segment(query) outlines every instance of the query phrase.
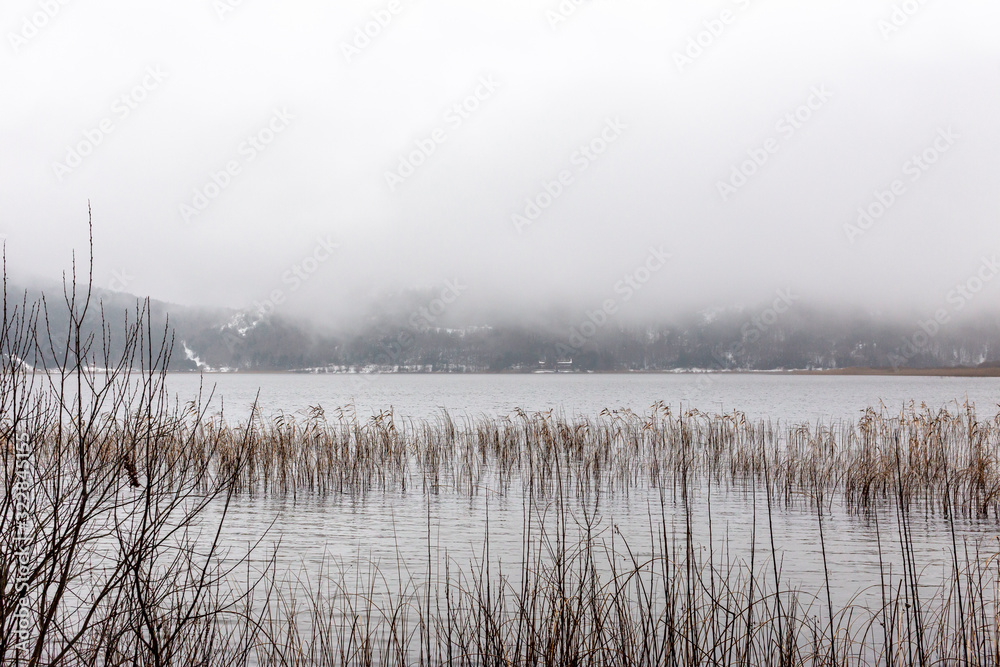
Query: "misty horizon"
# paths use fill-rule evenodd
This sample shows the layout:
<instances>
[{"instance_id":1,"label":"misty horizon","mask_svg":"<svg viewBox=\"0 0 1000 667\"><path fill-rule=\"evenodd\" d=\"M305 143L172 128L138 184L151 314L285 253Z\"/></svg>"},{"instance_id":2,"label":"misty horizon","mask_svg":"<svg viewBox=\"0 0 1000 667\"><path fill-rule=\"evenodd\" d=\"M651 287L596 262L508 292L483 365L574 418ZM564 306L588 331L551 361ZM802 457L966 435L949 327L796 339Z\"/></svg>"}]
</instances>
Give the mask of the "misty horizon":
<instances>
[{"instance_id":1,"label":"misty horizon","mask_svg":"<svg viewBox=\"0 0 1000 667\"><path fill-rule=\"evenodd\" d=\"M994 176L1000 91L994 85L1000 53L993 36L999 9L987 3L759 3L748 0L663 7L653 3L509 3L500 8L397 0L337 8L306 3L279 6L190 0L159 8L126 8L113 2L43 5L18 0L6 11L7 46L0 61L3 88L16 91L0 113L3 218L10 274L23 280L55 280L87 246L87 201L94 207L95 285L183 305L250 309L281 292L280 313L326 326L360 318L388 295L441 288L447 280L467 286L454 306L458 319L530 320L566 310L572 319L614 301L612 318L625 324L666 320L677 313L767 302L780 290L792 290L804 304L923 318L997 310ZM651 248L670 258L646 276Z\"/></svg>"}]
</instances>

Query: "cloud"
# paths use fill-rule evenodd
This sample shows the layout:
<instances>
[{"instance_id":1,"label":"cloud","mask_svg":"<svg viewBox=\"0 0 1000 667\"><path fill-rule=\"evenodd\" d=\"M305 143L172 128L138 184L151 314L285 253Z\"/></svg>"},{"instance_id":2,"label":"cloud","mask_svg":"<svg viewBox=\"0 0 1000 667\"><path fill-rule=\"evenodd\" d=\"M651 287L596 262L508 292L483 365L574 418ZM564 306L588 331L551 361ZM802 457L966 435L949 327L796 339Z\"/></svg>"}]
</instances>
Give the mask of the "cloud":
<instances>
[{"instance_id":1,"label":"cloud","mask_svg":"<svg viewBox=\"0 0 1000 667\"><path fill-rule=\"evenodd\" d=\"M248 306L282 287L282 273L311 253L318 237L334 239L340 250L280 306L297 315L342 320L357 316L382 295L459 279L468 286L462 308L514 317L561 309L582 313L599 307L618 281L642 262L650 246L669 248L671 263L619 317L652 317L672 309L752 301L791 285L802 298L877 307L895 304L931 307L980 264L983 247L996 247L995 157L998 144L995 27L1000 9L988 2L930 3L908 13L906 3L753 1L663 3L599 0L562 7L559 2L514 1L497 6L438 0L343 3L184 0L166 5L135 6L115 1L65 2L38 27L32 23L45 2L9 2L0 17L7 49L0 57L0 87L14 91L0 110L0 234L6 234L13 271L55 278L86 240L86 201L94 202L97 275L129 274L129 290L180 303ZM859 237L843 232L899 178L906 191ZM941 127L962 137L914 182L904 165L933 145ZM628 125L589 160L578 159L605 131L610 118ZM168 74L121 115L121 103L158 68ZM86 142L87 155L60 179L53 167ZM178 212L211 190L211 203L187 220ZM250 161L242 148L264 133L268 142ZM294 116L280 132L270 131L276 109ZM1000 295L984 293L976 307L996 307ZM528 227L512 225L512 217L532 215Z\"/></svg>"}]
</instances>

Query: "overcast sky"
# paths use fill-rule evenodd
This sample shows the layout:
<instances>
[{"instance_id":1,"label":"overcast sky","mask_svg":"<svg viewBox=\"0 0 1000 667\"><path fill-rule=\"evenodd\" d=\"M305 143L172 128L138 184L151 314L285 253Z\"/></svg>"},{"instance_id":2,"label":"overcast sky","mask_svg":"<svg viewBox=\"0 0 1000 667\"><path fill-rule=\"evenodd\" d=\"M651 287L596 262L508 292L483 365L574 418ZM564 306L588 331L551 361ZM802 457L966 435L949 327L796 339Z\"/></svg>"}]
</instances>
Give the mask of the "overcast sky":
<instances>
[{"instance_id":1,"label":"overcast sky","mask_svg":"<svg viewBox=\"0 0 1000 667\"><path fill-rule=\"evenodd\" d=\"M979 305L1000 305L1000 286L983 263L1000 250L1000 4L993 0L727 0L719 2L616 0L397 0L363 1L174 0L159 3L101 0L6 0L0 13L0 224L13 274L55 279L86 240L87 199L94 208L97 284L179 303L243 307L279 291L290 311L340 317L387 291L459 282L465 301L514 313L558 307L587 308L621 296L624 276L638 282L631 314L762 300L790 287L801 298L885 307L907 304L930 310L946 305L949 291L980 274Z\"/></svg>"}]
</instances>

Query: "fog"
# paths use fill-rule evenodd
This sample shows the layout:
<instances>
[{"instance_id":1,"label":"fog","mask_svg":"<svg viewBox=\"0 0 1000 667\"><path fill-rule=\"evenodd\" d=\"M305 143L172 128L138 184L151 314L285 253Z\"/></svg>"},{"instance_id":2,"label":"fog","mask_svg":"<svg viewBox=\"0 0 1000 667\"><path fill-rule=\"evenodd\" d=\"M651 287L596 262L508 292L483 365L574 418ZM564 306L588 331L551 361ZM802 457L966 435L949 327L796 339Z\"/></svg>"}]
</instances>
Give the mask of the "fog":
<instances>
[{"instance_id":1,"label":"fog","mask_svg":"<svg viewBox=\"0 0 1000 667\"><path fill-rule=\"evenodd\" d=\"M467 318L519 319L596 308L610 299L624 320L653 320L677 311L770 300L782 289L804 301L894 312L956 310L956 288L969 292L962 305L987 310L1000 305L997 219L1000 134L1000 5L993 1L731 0L716 3L625 0L266 2L262 0L176 0L167 2L8 0L1 11L0 86L0 224L12 276L54 280L86 246L88 200L93 207L96 285L182 304L248 307L276 298L284 313L342 325L400 291L458 289L454 307Z\"/></svg>"}]
</instances>

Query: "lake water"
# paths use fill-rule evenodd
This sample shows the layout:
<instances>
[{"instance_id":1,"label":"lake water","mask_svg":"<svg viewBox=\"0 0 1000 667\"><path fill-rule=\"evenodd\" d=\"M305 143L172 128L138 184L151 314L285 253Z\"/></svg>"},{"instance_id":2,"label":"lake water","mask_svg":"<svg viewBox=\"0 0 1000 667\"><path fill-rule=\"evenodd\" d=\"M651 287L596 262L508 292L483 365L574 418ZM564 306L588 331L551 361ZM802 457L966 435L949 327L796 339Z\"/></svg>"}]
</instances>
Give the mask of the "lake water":
<instances>
[{"instance_id":1,"label":"lake water","mask_svg":"<svg viewBox=\"0 0 1000 667\"><path fill-rule=\"evenodd\" d=\"M865 407L883 405L893 413L912 401L936 408L974 401L981 419L992 418L1000 398L1000 378L962 378L799 376L764 374L677 375L673 374L377 375L234 374L205 376L205 387L215 387L214 406L231 422L245 419L258 392L262 414L292 413L320 404L333 419L335 408L352 405L361 418L391 407L400 418L433 419L445 408L454 418L510 415L517 407L529 412L555 410L567 415L596 415L604 408L627 408L642 414L656 401L706 411L744 411L749 416L788 422L854 420ZM506 494L487 489L473 497L452 492L428 494L419 489L357 496L238 498L230 512L227 542L237 552L273 524L264 546L281 540L280 564L315 574L334 563L338 570L356 574L373 563L401 578L425 573L429 556L437 573L446 557L468 564L482 557L488 522L491 559L504 563L515 576L521 555L527 501L518 491ZM880 575L879 540L884 562L898 580L902 561L895 513L885 512L879 533L873 523L848 514L837 499L831 501L823 524L835 605L845 605L864 590L861 600L877 604ZM755 529L759 560L770 556L770 530L760 491L712 492L712 539L709 534L707 493L704 488L696 493L692 513L694 536L704 558L710 551L735 563L747 560ZM627 540L636 554L650 553L658 526L665 524L670 535L683 534L683 510L673 497L662 505L659 489L642 488L602 499L596 528L604 545ZM824 576L816 512L805 503L773 509L774 542L782 565L782 587L819 595L823 590ZM942 517L917 513L911 525L918 566L931 584L949 576L952 536ZM997 554L997 522L965 520L958 523L956 541ZM183 402L197 394L198 375L170 374L167 387ZM582 508L577 502L572 515L582 518Z\"/></svg>"},{"instance_id":2,"label":"lake water","mask_svg":"<svg viewBox=\"0 0 1000 667\"><path fill-rule=\"evenodd\" d=\"M279 541L279 567L316 576L331 564L353 574L364 573L375 563L389 580L421 579L427 570L429 546L435 575L443 571L445 558L466 566L482 559L487 536L491 561L505 566L504 573L516 583L523 551L526 509L525 494L500 495L488 489L473 498L449 492L429 496L418 491L379 493L364 497L240 498L230 510L227 541L236 551L259 538L262 527L274 525L256 558L261 561ZM816 511L805 504L775 506L769 523L763 491L756 493L756 519L752 508L754 493L713 491L710 500L704 490L696 494L690 507L694 540L700 561L747 566L752 543L756 549L757 566L770 577L770 533L772 529L781 571L781 589L797 589L809 597L825 595L822 550ZM886 574L896 581L901 577L903 560L896 516L891 510L881 513L878 532L874 522L848 513L836 500L824 510L824 536L834 604L841 607L852 601L878 606L880 575L880 547ZM663 506L658 489L637 489L630 493L603 498L597 510L593 533L604 556L615 540L619 554L625 555L625 543L641 560L655 551L664 525L670 540L682 545L685 525L683 504L668 494ZM928 589L951 576L951 532L941 517L915 512L910 523L916 563ZM955 530L962 563L966 544L973 556L977 547L990 554L1000 553L997 522L990 520L959 520ZM570 502L569 540L582 539L585 516L581 502ZM539 501L530 515L535 536L544 513L554 511L551 500ZM554 527L550 516L544 520L550 532ZM620 559L619 568L628 567L627 559Z\"/></svg>"},{"instance_id":3,"label":"lake water","mask_svg":"<svg viewBox=\"0 0 1000 667\"><path fill-rule=\"evenodd\" d=\"M976 405L981 416L993 416L1000 401L1000 378L901 377L897 376L798 376L779 374L506 374L502 375L310 374L214 374L201 377L196 374L174 373L168 376L168 389L184 402L197 394L199 383L217 392L212 404L216 410L223 408L228 421L245 420L259 390L262 414L292 413L320 404L330 416L335 408L353 405L361 418L392 407L397 416L431 420L445 408L453 417L486 415L493 417L511 414L518 406L527 412L556 410L568 415L597 415L602 409L626 407L638 413L646 412L655 401L710 412L741 410L751 417L796 422L810 422L857 418L862 409L882 403L893 413L911 400L937 408L969 399Z\"/></svg>"}]
</instances>

